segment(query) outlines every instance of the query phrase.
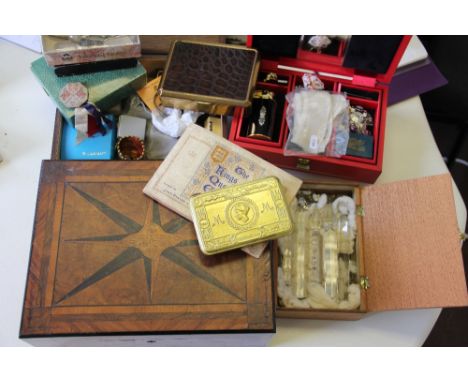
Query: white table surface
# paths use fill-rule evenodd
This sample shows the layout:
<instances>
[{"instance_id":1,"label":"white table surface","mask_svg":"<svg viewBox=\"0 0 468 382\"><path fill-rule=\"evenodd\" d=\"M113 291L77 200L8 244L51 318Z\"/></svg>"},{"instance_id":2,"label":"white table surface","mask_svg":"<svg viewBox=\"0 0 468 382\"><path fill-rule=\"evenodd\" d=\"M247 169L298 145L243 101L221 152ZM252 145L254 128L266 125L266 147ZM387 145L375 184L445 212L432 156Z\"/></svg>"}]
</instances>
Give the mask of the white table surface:
<instances>
[{"instance_id":1,"label":"white table surface","mask_svg":"<svg viewBox=\"0 0 468 382\"><path fill-rule=\"evenodd\" d=\"M55 106L39 85L30 70L30 64L39 54L0 40L0 154L3 158L0 171L0 346L29 346L18 337L25 283L27 271L41 160L50 158L55 112ZM334 345L347 346L384 345L393 346L422 345L440 313L440 308L368 314L365 318L354 322L277 319L277 332L270 344L277 346L321 346ZM381 183L443 173L448 171L436 145L422 107L419 97L415 97L388 108L384 163L383 172L377 182ZM464 228L466 220L466 210L459 192L455 186L454 193L459 227Z\"/></svg>"}]
</instances>

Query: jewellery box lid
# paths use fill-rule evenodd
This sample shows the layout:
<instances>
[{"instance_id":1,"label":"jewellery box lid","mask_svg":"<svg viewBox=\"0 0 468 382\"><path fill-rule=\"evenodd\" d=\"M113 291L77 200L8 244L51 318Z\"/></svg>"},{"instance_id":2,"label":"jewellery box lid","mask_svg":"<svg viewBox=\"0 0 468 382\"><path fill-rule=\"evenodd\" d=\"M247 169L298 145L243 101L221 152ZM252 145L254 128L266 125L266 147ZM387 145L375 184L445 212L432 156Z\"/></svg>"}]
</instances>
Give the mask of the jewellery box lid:
<instances>
[{"instance_id":1,"label":"jewellery box lid","mask_svg":"<svg viewBox=\"0 0 468 382\"><path fill-rule=\"evenodd\" d=\"M270 256L266 255L256 259L239 251L207 257L200 252L193 226L190 222L145 196L141 190L161 163L156 161L44 161L42 165L20 333L22 338L39 336L174 333L274 332L275 325Z\"/></svg>"},{"instance_id":2,"label":"jewellery box lid","mask_svg":"<svg viewBox=\"0 0 468 382\"><path fill-rule=\"evenodd\" d=\"M382 84L389 84L395 72L399 62L412 36L386 36L382 35L374 36L353 35L341 43L339 56L328 55L323 53L310 52L302 48L304 39L299 36L266 36L250 35L247 39L247 46L258 49L262 58L269 58L278 61L279 68L294 70L306 69L321 72L322 75L352 80L366 86L373 86L376 82Z\"/></svg>"},{"instance_id":3,"label":"jewellery box lid","mask_svg":"<svg viewBox=\"0 0 468 382\"><path fill-rule=\"evenodd\" d=\"M370 283L367 295L368 311L374 311L459 306L468 305L468 296L461 250L460 237L452 191L452 180L449 174L439 175L379 185L363 187L361 197L364 214L362 218L365 271Z\"/></svg>"}]
</instances>

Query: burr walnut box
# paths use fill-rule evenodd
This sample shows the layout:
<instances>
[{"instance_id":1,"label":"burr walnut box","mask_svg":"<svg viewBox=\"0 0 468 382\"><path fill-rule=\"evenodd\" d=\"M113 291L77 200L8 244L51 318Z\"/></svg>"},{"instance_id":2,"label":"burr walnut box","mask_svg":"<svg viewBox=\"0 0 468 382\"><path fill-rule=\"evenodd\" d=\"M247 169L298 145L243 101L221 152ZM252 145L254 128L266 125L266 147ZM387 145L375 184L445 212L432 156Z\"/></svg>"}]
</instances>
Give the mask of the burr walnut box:
<instances>
[{"instance_id":1,"label":"burr walnut box","mask_svg":"<svg viewBox=\"0 0 468 382\"><path fill-rule=\"evenodd\" d=\"M118 161L44 161L42 165L21 327L20 337L37 344L137 344L230 345L265 344L275 330L273 294L270 255L256 259L239 251L233 251L209 258L200 252L193 224L145 196L141 191L161 162L153 161L128 162Z\"/></svg>"}]
</instances>

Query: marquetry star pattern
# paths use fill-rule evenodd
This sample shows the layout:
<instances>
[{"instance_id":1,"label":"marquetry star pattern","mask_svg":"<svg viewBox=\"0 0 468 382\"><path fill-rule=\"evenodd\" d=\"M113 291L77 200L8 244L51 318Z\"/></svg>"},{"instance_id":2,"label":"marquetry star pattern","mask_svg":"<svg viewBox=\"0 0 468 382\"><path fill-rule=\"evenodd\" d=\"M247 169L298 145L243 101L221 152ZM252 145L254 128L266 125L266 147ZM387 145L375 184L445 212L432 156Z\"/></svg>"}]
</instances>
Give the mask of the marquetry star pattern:
<instances>
[{"instance_id":1,"label":"marquetry star pattern","mask_svg":"<svg viewBox=\"0 0 468 382\"><path fill-rule=\"evenodd\" d=\"M125 233L121 234L70 239L65 241L78 245L90 244L102 246L102 250L115 252L116 256L58 299L54 304L57 305L105 278L139 260L144 268L149 302L155 289L155 275L161 256L189 272L194 276L238 299L243 300L239 296L206 270L203 266L196 263L184 253L184 249L192 247L198 248L198 243L196 239L190 240L181 240L175 233L189 228L190 222L181 217L177 216L162 225L159 206L156 202L148 199L145 219L143 225L140 224L86 192L70 184L70 186L76 193L123 229Z\"/></svg>"}]
</instances>

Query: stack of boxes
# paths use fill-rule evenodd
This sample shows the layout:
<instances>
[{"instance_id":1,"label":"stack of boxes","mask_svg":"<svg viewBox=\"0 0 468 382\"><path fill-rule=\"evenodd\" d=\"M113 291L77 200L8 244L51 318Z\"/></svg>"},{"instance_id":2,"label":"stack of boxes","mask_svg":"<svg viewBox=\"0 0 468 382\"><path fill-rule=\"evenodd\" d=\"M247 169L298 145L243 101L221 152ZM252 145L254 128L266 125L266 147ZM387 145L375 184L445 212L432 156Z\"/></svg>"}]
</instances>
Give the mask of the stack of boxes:
<instances>
[{"instance_id":1,"label":"stack of boxes","mask_svg":"<svg viewBox=\"0 0 468 382\"><path fill-rule=\"evenodd\" d=\"M113 159L116 136L116 129L109 128L106 134L96 134L95 139L87 139L79 144L75 144L77 133L75 129L75 107L71 107L64 103L60 96L62 89L71 83L82 83L88 91L87 101L106 113L116 107L120 109L120 103L146 84L146 69L136 60L141 54L140 40L138 36L42 36L43 56L32 63L31 69L42 85L45 91L57 106L65 121L62 139L62 159Z\"/></svg>"}]
</instances>

